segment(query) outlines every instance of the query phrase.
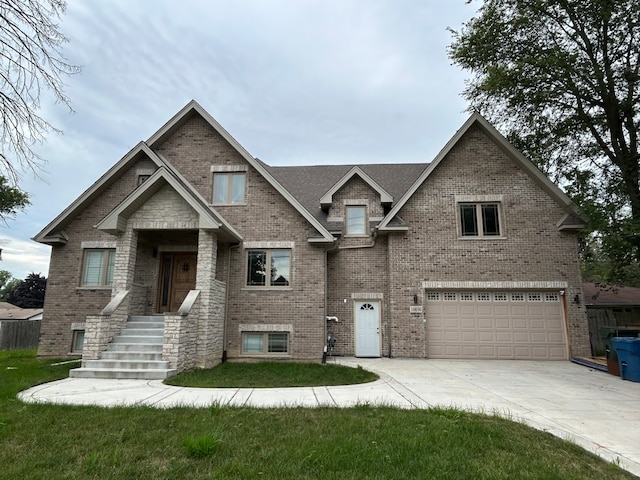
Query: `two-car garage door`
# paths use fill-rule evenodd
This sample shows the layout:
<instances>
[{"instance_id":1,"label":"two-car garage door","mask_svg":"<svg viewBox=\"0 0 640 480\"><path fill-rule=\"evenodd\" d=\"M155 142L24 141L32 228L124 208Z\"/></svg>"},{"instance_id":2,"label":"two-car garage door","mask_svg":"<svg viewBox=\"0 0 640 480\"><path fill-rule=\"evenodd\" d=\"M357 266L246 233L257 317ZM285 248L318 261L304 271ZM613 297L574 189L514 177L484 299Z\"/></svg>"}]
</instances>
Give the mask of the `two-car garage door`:
<instances>
[{"instance_id":1,"label":"two-car garage door","mask_svg":"<svg viewBox=\"0 0 640 480\"><path fill-rule=\"evenodd\" d=\"M501 292L479 291L427 291L425 293L428 358L507 359L537 359L564 360L568 358L568 351L562 301L559 292L529 291L505 291Z\"/></svg>"}]
</instances>

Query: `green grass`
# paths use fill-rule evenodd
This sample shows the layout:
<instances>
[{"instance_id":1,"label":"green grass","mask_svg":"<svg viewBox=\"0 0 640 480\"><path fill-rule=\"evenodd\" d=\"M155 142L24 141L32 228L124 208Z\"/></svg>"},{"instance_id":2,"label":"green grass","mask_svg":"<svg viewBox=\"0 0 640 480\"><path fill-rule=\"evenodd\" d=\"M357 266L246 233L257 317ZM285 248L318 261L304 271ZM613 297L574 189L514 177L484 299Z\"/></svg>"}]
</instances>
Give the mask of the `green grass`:
<instances>
[{"instance_id":1,"label":"green grass","mask_svg":"<svg viewBox=\"0 0 640 480\"><path fill-rule=\"evenodd\" d=\"M569 479L582 480L633 479L631 475L568 442L503 418L469 413L450 409L408 410L362 405L351 409L323 408L261 409L224 407L217 405L202 409L102 408L24 404L14 398L18 391L34 384L64 377L73 365L50 366L51 362L33 358L33 353L0 354L0 479L146 479L389 479L393 478L456 479Z\"/></svg>"},{"instance_id":2,"label":"green grass","mask_svg":"<svg viewBox=\"0 0 640 480\"><path fill-rule=\"evenodd\" d=\"M225 387L248 388L291 387L342 385L365 383L379 379L378 375L358 367L354 368L332 364L325 364L285 362L231 363L226 362L211 369L195 370L178 375L165 380L166 384L191 387L210 388L216 387L221 388Z\"/></svg>"}]
</instances>

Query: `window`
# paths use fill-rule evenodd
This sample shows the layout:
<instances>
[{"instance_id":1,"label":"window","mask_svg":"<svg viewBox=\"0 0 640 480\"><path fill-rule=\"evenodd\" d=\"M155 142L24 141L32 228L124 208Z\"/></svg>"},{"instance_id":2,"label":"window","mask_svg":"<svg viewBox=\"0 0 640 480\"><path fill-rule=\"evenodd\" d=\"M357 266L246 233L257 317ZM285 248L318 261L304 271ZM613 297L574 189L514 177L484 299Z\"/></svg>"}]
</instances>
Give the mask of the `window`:
<instances>
[{"instance_id":1,"label":"window","mask_svg":"<svg viewBox=\"0 0 640 480\"><path fill-rule=\"evenodd\" d=\"M276 287L286 287L290 285L291 257L291 250L249 250L247 257L247 286Z\"/></svg>"},{"instance_id":2,"label":"window","mask_svg":"<svg viewBox=\"0 0 640 480\"><path fill-rule=\"evenodd\" d=\"M346 235L367 235L366 226L366 206L346 206Z\"/></svg>"},{"instance_id":3,"label":"window","mask_svg":"<svg viewBox=\"0 0 640 480\"><path fill-rule=\"evenodd\" d=\"M143 183L150 178L151 175L145 174L139 174L137 177L137 185L139 186Z\"/></svg>"},{"instance_id":4,"label":"window","mask_svg":"<svg viewBox=\"0 0 640 480\"><path fill-rule=\"evenodd\" d=\"M461 235L466 237L470 236L477 237L500 236L499 203L460 203Z\"/></svg>"},{"instance_id":5,"label":"window","mask_svg":"<svg viewBox=\"0 0 640 480\"><path fill-rule=\"evenodd\" d=\"M85 250L82 283L83 286L107 286L113 284L113 276L115 260L115 249L90 249Z\"/></svg>"},{"instance_id":6,"label":"window","mask_svg":"<svg viewBox=\"0 0 640 480\"><path fill-rule=\"evenodd\" d=\"M239 173L214 173L213 180L213 204L239 204L244 203L245 191L245 172Z\"/></svg>"},{"instance_id":7,"label":"window","mask_svg":"<svg viewBox=\"0 0 640 480\"><path fill-rule=\"evenodd\" d=\"M85 334L84 330L73 330L72 335L72 346L71 353L82 353L84 344L84 334Z\"/></svg>"},{"instance_id":8,"label":"window","mask_svg":"<svg viewBox=\"0 0 640 480\"><path fill-rule=\"evenodd\" d=\"M288 353L288 333L243 333L242 348L242 353L257 354L277 354Z\"/></svg>"}]
</instances>

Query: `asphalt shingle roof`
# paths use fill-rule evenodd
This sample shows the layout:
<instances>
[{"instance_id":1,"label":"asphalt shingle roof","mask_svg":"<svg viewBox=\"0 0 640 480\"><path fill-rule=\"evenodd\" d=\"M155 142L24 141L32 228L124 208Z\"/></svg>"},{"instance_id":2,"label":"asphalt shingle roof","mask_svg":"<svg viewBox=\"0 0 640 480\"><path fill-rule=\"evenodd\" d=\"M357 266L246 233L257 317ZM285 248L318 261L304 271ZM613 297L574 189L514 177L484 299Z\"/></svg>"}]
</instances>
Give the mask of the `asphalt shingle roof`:
<instances>
[{"instance_id":1,"label":"asphalt shingle roof","mask_svg":"<svg viewBox=\"0 0 640 480\"><path fill-rule=\"evenodd\" d=\"M285 188L318 220L330 231L340 230L341 226L327 223L327 213L321 210L320 199L356 165L294 166L290 167L270 166L265 165L269 172ZM411 163L409 164L361 164L357 165L364 173L368 175L393 197L394 204L399 200L420 175L428 165L427 163Z\"/></svg>"}]
</instances>

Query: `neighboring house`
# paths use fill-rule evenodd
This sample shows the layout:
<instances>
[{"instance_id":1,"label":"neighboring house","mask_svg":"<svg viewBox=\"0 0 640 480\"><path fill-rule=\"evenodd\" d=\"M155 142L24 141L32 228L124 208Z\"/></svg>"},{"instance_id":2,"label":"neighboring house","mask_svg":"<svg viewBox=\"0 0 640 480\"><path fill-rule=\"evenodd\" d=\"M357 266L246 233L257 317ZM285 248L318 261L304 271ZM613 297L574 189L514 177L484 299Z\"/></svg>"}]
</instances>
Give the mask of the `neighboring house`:
<instances>
[{"instance_id":1,"label":"neighboring house","mask_svg":"<svg viewBox=\"0 0 640 480\"><path fill-rule=\"evenodd\" d=\"M32 349L37 347L41 322L43 315L43 309L39 308L22 308L6 302L0 302L0 350L12 350L30 348Z\"/></svg>"},{"instance_id":2,"label":"neighboring house","mask_svg":"<svg viewBox=\"0 0 640 480\"><path fill-rule=\"evenodd\" d=\"M587 312L591 342L592 355L601 356L605 354L606 345L601 334L600 327L605 326L636 328L640 331L640 288L620 286L603 283L591 283L583 283L584 301Z\"/></svg>"},{"instance_id":3,"label":"neighboring house","mask_svg":"<svg viewBox=\"0 0 640 480\"><path fill-rule=\"evenodd\" d=\"M0 302L0 320L42 320L43 308L22 308L6 302Z\"/></svg>"},{"instance_id":4,"label":"neighboring house","mask_svg":"<svg viewBox=\"0 0 640 480\"><path fill-rule=\"evenodd\" d=\"M39 355L58 356L79 348L78 335L84 335L83 362L85 369L109 367L94 362L116 343L130 343L142 334L140 324L126 323L129 316L163 315L156 337L168 374L192 368L213 366L223 359L245 360L264 359L320 360L329 330L338 339L333 354L370 357L391 356L430 358L567 359L572 355L589 355L590 346L584 305L571 300L582 293L576 233L584 224L580 213L564 193L506 141L485 119L474 113L431 163L409 164L273 167L253 157L196 102L191 102L145 142L138 144L33 239L52 246Z\"/></svg>"}]
</instances>

